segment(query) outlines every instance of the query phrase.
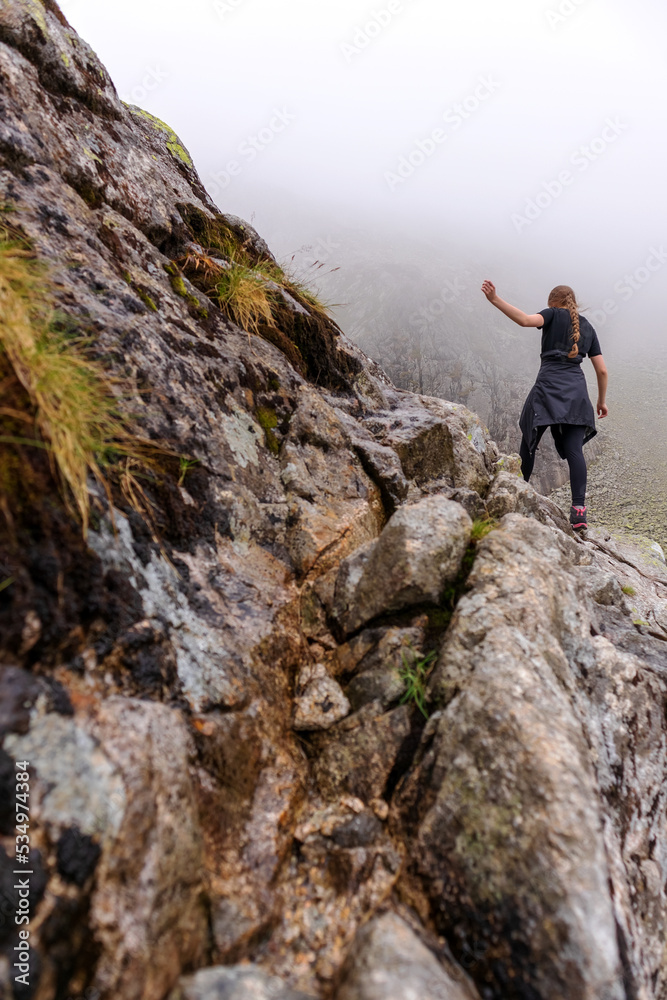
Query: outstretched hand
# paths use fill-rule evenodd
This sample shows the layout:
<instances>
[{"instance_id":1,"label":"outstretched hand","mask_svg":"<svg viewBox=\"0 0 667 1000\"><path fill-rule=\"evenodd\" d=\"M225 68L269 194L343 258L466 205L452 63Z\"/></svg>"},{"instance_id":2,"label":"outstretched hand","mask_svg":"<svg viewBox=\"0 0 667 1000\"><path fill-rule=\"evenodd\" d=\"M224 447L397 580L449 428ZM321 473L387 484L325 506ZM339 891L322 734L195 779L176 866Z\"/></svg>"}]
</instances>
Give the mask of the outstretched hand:
<instances>
[{"instance_id":1,"label":"outstretched hand","mask_svg":"<svg viewBox=\"0 0 667 1000\"><path fill-rule=\"evenodd\" d=\"M497 296L496 288L492 282L486 279L482 284L481 289L489 301L492 302Z\"/></svg>"},{"instance_id":2,"label":"outstretched hand","mask_svg":"<svg viewBox=\"0 0 667 1000\"><path fill-rule=\"evenodd\" d=\"M597 416L602 419L608 415L608 408L606 404L600 404L598 401L597 406Z\"/></svg>"}]
</instances>

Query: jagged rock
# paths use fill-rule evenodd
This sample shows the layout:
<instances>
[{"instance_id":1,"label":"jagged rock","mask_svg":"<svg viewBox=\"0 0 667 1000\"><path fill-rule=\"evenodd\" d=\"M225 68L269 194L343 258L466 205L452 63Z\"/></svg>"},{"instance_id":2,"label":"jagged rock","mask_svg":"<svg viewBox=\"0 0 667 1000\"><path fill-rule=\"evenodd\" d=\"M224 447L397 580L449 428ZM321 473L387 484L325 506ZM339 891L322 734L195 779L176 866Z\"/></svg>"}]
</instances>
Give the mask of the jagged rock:
<instances>
[{"instance_id":1,"label":"jagged rock","mask_svg":"<svg viewBox=\"0 0 667 1000\"><path fill-rule=\"evenodd\" d=\"M552 525L571 535L572 531L568 520L560 509L554 502L538 493L533 486L511 472L501 471L494 480L485 502L489 515L498 519L509 513L518 513L528 517L532 517L544 524Z\"/></svg>"},{"instance_id":2,"label":"jagged rock","mask_svg":"<svg viewBox=\"0 0 667 1000\"><path fill-rule=\"evenodd\" d=\"M278 977L269 976L260 969L245 965L226 967L214 967L201 969L193 975L182 977L177 988L171 994L168 1000L314 1000L304 993L292 990Z\"/></svg>"},{"instance_id":3,"label":"jagged rock","mask_svg":"<svg viewBox=\"0 0 667 1000\"><path fill-rule=\"evenodd\" d=\"M457 577L471 535L472 521L461 505L440 496L432 496L412 505L400 508L391 518L376 543L366 545L342 563L336 586L335 611L343 631L348 635L380 614L424 603L438 604L446 586Z\"/></svg>"},{"instance_id":4,"label":"jagged rock","mask_svg":"<svg viewBox=\"0 0 667 1000\"><path fill-rule=\"evenodd\" d=\"M295 696L295 710L293 726L296 730L327 730L350 712L350 704L336 681L330 677L324 664L305 665L300 674L297 683L297 692Z\"/></svg>"},{"instance_id":5,"label":"jagged rock","mask_svg":"<svg viewBox=\"0 0 667 1000\"><path fill-rule=\"evenodd\" d=\"M391 511L407 499L409 491L409 484L403 472L401 462L396 452L391 448L379 443L363 424L346 412L339 405L335 407L337 417L344 426L350 441L365 470L381 491L385 505ZM383 393L380 402L384 406L388 405Z\"/></svg>"},{"instance_id":6,"label":"jagged rock","mask_svg":"<svg viewBox=\"0 0 667 1000\"><path fill-rule=\"evenodd\" d=\"M650 800L662 811L665 740L656 734L657 712L667 688L635 659L616 651L605 638L591 638L591 625L574 570L593 562L592 550L531 519L509 514L483 541L465 593L457 607L430 688L439 711L430 721L421 761L400 790L401 809L413 837L411 853L442 932L453 931L471 949L482 942L478 976L493 983L496 996L512 981L512 996L528 995L625 998L627 981L640 992L660 971L662 960L650 934L653 921L664 919L664 902L657 903L653 888L632 881L637 909L618 903L627 892L622 874L630 862L619 831L639 823L647 853L653 822L641 824L638 802ZM610 789L627 770L642 785L630 799ZM649 727L646 740L630 741L626 720L644 715ZM645 768L645 751L656 766ZM620 733L628 733L618 751Z\"/></svg>"},{"instance_id":7,"label":"jagged rock","mask_svg":"<svg viewBox=\"0 0 667 1000\"><path fill-rule=\"evenodd\" d=\"M207 872L213 944L212 959L220 963L237 961L255 942L268 934L279 918L280 901L275 889L275 882L292 844L292 835L303 796L303 785L306 777L302 759L265 707L256 705L241 713L207 713L194 718L193 725L197 756L195 789L204 842L204 866Z\"/></svg>"},{"instance_id":8,"label":"jagged rock","mask_svg":"<svg viewBox=\"0 0 667 1000\"><path fill-rule=\"evenodd\" d=\"M275 957L275 970L292 985L304 989L308 978L297 956L309 955L319 978L328 992L359 924L385 902L395 884L401 870L402 848L392 840L375 814L356 798L344 796L332 805L306 814L294 833L300 845L291 860L288 877L283 888L283 919L273 936L270 948ZM321 871L325 876L319 881L312 876Z\"/></svg>"},{"instance_id":9,"label":"jagged rock","mask_svg":"<svg viewBox=\"0 0 667 1000\"><path fill-rule=\"evenodd\" d=\"M321 575L361 544L378 536L385 518L379 490L367 475L352 447L349 434L333 408L310 387L301 387L299 401L280 451L281 479L291 503L290 518L291 523L286 536L286 544L296 572L302 577Z\"/></svg>"},{"instance_id":10,"label":"jagged rock","mask_svg":"<svg viewBox=\"0 0 667 1000\"><path fill-rule=\"evenodd\" d=\"M583 544L593 554L595 563L588 571L580 570L587 594L595 601L597 608L589 608L593 630L615 642L620 649L641 657L656 670L667 670L667 657L665 649L667 638L667 588L661 559L649 540L598 529L589 529Z\"/></svg>"},{"instance_id":11,"label":"jagged rock","mask_svg":"<svg viewBox=\"0 0 667 1000\"><path fill-rule=\"evenodd\" d=\"M446 970L406 923L393 913L387 913L371 920L359 930L343 968L341 983L336 993L336 1000L473 1000L478 995L470 986L460 969L457 979L452 974L452 970Z\"/></svg>"},{"instance_id":12,"label":"jagged rock","mask_svg":"<svg viewBox=\"0 0 667 1000\"><path fill-rule=\"evenodd\" d=\"M665 563L665 556L661 546L656 542L641 535L607 531L599 528L591 528L587 533L587 540L591 541L599 546L601 550L607 552L620 562L633 567L643 576L648 579L667 585L667 567Z\"/></svg>"},{"instance_id":13,"label":"jagged rock","mask_svg":"<svg viewBox=\"0 0 667 1000\"><path fill-rule=\"evenodd\" d=\"M582 586L586 588L586 595L596 604L608 607L617 607L627 613L627 609L623 591L618 579L612 572L603 572L598 565L580 567L578 575L581 580Z\"/></svg>"},{"instance_id":14,"label":"jagged rock","mask_svg":"<svg viewBox=\"0 0 667 1000\"><path fill-rule=\"evenodd\" d=\"M229 980L229 963L258 962L237 972L237 989L274 989L330 998L355 935L396 893L442 935L487 1000L661 998L665 995L667 580L660 554L648 544L596 532L574 540L565 517L518 478L519 457L500 455L480 420L463 406L396 390L376 365L293 289L282 294L280 323L262 336L238 328L188 276L185 256L209 253L225 267L224 239L243 241L253 261L273 257L251 225L221 212L208 196L182 143L165 122L119 101L108 74L51 0L4 0L0 7L0 204L3 220L28 238L53 278L53 303L70 332L81 332L108 370L137 435L160 446L159 472L140 481L148 506L141 515L115 488L113 518L104 489L92 483L93 524L87 539L63 505L47 454L0 440L3 487L0 522L1 829L13 836L14 759L30 758L34 990L41 1000L93 991L104 1000L164 1000L183 974L211 962L227 963L217 981ZM321 664L355 709L328 730L294 735L294 680L309 663ZM398 673L405 647L422 657L441 642L427 720L404 697ZM502 517L501 528L469 547L470 517ZM453 616L437 602L462 590L461 556L473 570ZM10 401L34 420L30 402L9 377ZM11 992L6 941L0 965L0 991ZM1 850L3 907L9 857Z\"/></svg>"},{"instance_id":15,"label":"jagged rock","mask_svg":"<svg viewBox=\"0 0 667 1000\"><path fill-rule=\"evenodd\" d=\"M384 626L367 628L336 649L332 655L330 667L337 677L346 678L348 682L344 689L354 712L370 702L378 701L385 710L402 697L407 686L401 675L407 665L425 655L426 633L429 626L428 615L418 615L412 623L404 626Z\"/></svg>"},{"instance_id":16,"label":"jagged rock","mask_svg":"<svg viewBox=\"0 0 667 1000\"><path fill-rule=\"evenodd\" d=\"M494 474L496 475L502 472L506 472L522 478L521 459L519 453L513 453L509 454L500 454L494 466Z\"/></svg>"},{"instance_id":17,"label":"jagged rock","mask_svg":"<svg viewBox=\"0 0 667 1000\"><path fill-rule=\"evenodd\" d=\"M485 494L492 477L499 454L497 446L490 436L489 431L477 415L464 406L434 397L419 397L424 406L431 412L445 421L451 433L454 464L453 478L455 487L473 490L480 494Z\"/></svg>"},{"instance_id":18,"label":"jagged rock","mask_svg":"<svg viewBox=\"0 0 667 1000\"><path fill-rule=\"evenodd\" d=\"M484 520L489 515L484 501L480 495L474 490L463 487L453 490L448 496L449 498L462 506L473 520L477 519Z\"/></svg>"},{"instance_id":19,"label":"jagged rock","mask_svg":"<svg viewBox=\"0 0 667 1000\"><path fill-rule=\"evenodd\" d=\"M101 960L96 968L94 985L102 994L161 1000L186 963L201 962L206 952L208 935L202 864L202 842L189 769L192 748L181 713L160 704L120 698L107 698L87 724L50 713L34 718L27 734L6 736L4 747L15 759L28 759L34 771L31 787L31 821L55 843L69 827L94 840L101 847L90 904L90 927L101 947ZM52 907L58 906L58 897L49 901ZM72 927L71 943L77 942Z\"/></svg>"},{"instance_id":20,"label":"jagged rock","mask_svg":"<svg viewBox=\"0 0 667 1000\"><path fill-rule=\"evenodd\" d=\"M486 493L499 452L478 417L463 406L432 397L413 396L395 391L385 393L392 407L389 412L378 411L365 421L366 426L380 442L393 448L399 456L405 476L416 481L418 485L425 485L431 480L442 480L450 486L470 488L480 493Z\"/></svg>"},{"instance_id":21,"label":"jagged rock","mask_svg":"<svg viewBox=\"0 0 667 1000\"><path fill-rule=\"evenodd\" d=\"M322 795L331 798L347 792L367 802L383 797L388 779L396 764L402 749L411 732L410 709L406 704L388 712L383 712L381 702L370 702L323 734L315 734L312 741L316 754L313 763L313 771Z\"/></svg>"}]
</instances>

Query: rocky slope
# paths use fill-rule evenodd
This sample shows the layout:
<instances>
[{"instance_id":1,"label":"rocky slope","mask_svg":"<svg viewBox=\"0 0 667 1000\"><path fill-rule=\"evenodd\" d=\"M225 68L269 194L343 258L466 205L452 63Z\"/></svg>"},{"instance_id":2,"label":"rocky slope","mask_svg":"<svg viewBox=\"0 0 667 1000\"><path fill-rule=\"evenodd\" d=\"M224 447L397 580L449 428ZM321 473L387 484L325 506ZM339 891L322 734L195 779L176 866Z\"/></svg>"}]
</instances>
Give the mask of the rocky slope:
<instances>
[{"instance_id":1,"label":"rocky slope","mask_svg":"<svg viewBox=\"0 0 667 1000\"><path fill-rule=\"evenodd\" d=\"M52 270L59 309L88 334L122 389L121 402L140 433L199 464L170 466L144 484L146 517L114 493L115 513L99 488L88 538L65 510L45 452L17 442L12 422L30 406L4 369L6 439L0 440L0 582L1 980L5 998L102 1000L297 1000L474 1000L650 1000L666 997L667 568L660 552L598 529L577 540L558 507L519 479L516 456L501 456L481 422L463 406L401 392L304 299L285 294L282 328L249 333L235 326L176 262L220 250L221 232L247 242L258 263L271 252L249 225L220 213L202 187L185 148L165 125L120 102L105 70L50 0L0 0L0 204ZM16 981L15 773L17 760L30 762L30 968L25 984ZM419 682L430 671L423 703Z\"/></svg>"}]
</instances>

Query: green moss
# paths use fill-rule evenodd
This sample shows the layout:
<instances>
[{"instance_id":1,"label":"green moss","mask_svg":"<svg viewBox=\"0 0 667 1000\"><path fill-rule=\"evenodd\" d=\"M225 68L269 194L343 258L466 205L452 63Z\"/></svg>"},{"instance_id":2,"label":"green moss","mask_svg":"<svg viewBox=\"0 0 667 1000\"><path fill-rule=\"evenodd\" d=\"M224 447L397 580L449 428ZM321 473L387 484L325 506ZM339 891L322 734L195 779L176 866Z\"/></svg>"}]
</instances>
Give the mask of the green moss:
<instances>
[{"instance_id":1,"label":"green moss","mask_svg":"<svg viewBox=\"0 0 667 1000\"><path fill-rule=\"evenodd\" d=\"M431 608L427 611L429 623L429 628L439 630L446 628L451 620L451 611L446 608Z\"/></svg>"},{"instance_id":2,"label":"green moss","mask_svg":"<svg viewBox=\"0 0 667 1000\"><path fill-rule=\"evenodd\" d=\"M179 297L185 299L196 315L200 319L204 319L208 318L208 312L200 303L196 296L189 292L182 275L176 264L172 262L164 265L164 269L169 276L172 289Z\"/></svg>"},{"instance_id":3,"label":"green moss","mask_svg":"<svg viewBox=\"0 0 667 1000\"><path fill-rule=\"evenodd\" d=\"M280 382L276 375L271 375L268 377L267 384L269 390L276 392L280 389Z\"/></svg>"},{"instance_id":4,"label":"green moss","mask_svg":"<svg viewBox=\"0 0 667 1000\"><path fill-rule=\"evenodd\" d=\"M153 299L146 290L136 283L128 271L123 271L122 276L123 278L129 286L131 286L137 295L148 309L154 312L158 312L158 307Z\"/></svg>"},{"instance_id":5,"label":"green moss","mask_svg":"<svg viewBox=\"0 0 667 1000\"><path fill-rule=\"evenodd\" d=\"M498 793L498 786L486 782L476 769L457 774L452 768L445 786L449 799L457 802L456 821L458 831L455 842L455 852L466 872L477 901L487 903L498 903L506 896L511 897L516 891L516 872L525 866L528 844L523 843L525 838L519 833L523 811L521 798L518 792L510 792L505 801L494 801ZM530 878L521 879L521 885L530 885Z\"/></svg>"},{"instance_id":6,"label":"green moss","mask_svg":"<svg viewBox=\"0 0 667 1000\"><path fill-rule=\"evenodd\" d=\"M171 279L171 286L175 293L184 298L190 298L184 281L180 274L172 274Z\"/></svg>"},{"instance_id":7,"label":"green moss","mask_svg":"<svg viewBox=\"0 0 667 1000\"><path fill-rule=\"evenodd\" d=\"M177 207L185 223L191 231L195 241L203 246L206 251L215 251L224 258L250 267L259 259L250 246L243 226L239 226L239 232L235 232L220 216L211 216L192 204L177 203Z\"/></svg>"},{"instance_id":8,"label":"green moss","mask_svg":"<svg viewBox=\"0 0 667 1000\"><path fill-rule=\"evenodd\" d=\"M156 304L149 294L144 290L136 285L135 290L137 294L144 304L152 311L157 312L158 308Z\"/></svg>"},{"instance_id":9,"label":"green moss","mask_svg":"<svg viewBox=\"0 0 667 1000\"><path fill-rule=\"evenodd\" d=\"M142 109L133 105L125 104L131 114L142 118L149 123L159 132L166 137L166 145L172 155L188 167L193 167L193 162L189 154L185 148L181 143L176 133L166 123Z\"/></svg>"},{"instance_id":10,"label":"green moss","mask_svg":"<svg viewBox=\"0 0 667 1000\"><path fill-rule=\"evenodd\" d=\"M37 0L20 0L21 4L26 10L29 15L38 25L44 35L48 35L48 29L45 14L44 5Z\"/></svg>"},{"instance_id":11,"label":"green moss","mask_svg":"<svg viewBox=\"0 0 667 1000\"><path fill-rule=\"evenodd\" d=\"M265 442L267 447L272 453L277 455L280 450L280 444L273 430L278 425L278 419L274 410L265 407L261 407L256 410L255 415L258 422L263 428L265 433Z\"/></svg>"},{"instance_id":12,"label":"green moss","mask_svg":"<svg viewBox=\"0 0 667 1000\"><path fill-rule=\"evenodd\" d=\"M91 209L98 209L103 205L104 201L102 194L99 189L94 186L90 181L84 178L78 178L75 189L79 195Z\"/></svg>"},{"instance_id":13,"label":"green moss","mask_svg":"<svg viewBox=\"0 0 667 1000\"><path fill-rule=\"evenodd\" d=\"M636 592L635 588L629 585L624 585L621 589L623 593L629 596L635 596Z\"/></svg>"},{"instance_id":14,"label":"green moss","mask_svg":"<svg viewBox=\"0 0 667 1000\"><path fill-rule=\"evenodd\" d=\"M498 520L491 518L485 518L479 519L475 518L473 522L471 537L471 540L476 543L482 539L498 526Z\"/></svg>"},{"instance_id":15,"label":"green moss","mask_svg":"<svg viewBox=\"0 0 667 1000\"><path fill-rule=\"evenodd\" d=\"M66 53L61 53L61 58L66 67L69 68L70 62L70 60Z\"/></svg>"},{"instance_id":16,"label":"green moss","mask_svg":"<svg viewBox=\"0 0 667 1000\"><path fill-rule=\"evenodd\" d=\"M83 152L91 159L99 163L104 162L96 154L86 147L83 147Z\"/></svg>"}]
</instances>

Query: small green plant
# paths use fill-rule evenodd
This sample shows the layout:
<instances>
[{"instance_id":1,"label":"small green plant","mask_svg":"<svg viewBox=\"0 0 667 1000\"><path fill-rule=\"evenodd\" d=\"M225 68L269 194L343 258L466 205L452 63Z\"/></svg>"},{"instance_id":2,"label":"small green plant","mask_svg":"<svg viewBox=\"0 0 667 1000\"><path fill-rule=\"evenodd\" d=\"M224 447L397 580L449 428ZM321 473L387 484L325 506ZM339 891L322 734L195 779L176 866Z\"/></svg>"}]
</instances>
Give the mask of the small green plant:
<instances>
[{"instance_id":1,"label":"small green plant","mask_svg":"<svg viewBox=\"0 0 667 1000\"><path fill-rule=\"evenodd\" d=\"M322 318L330 319L330 307L324 303L304 283L273 260L259 259L251 252L247 242L242 241L230 231L207 234L208 248L203 252L190 252L170 265L178 274L180 269L239 326L249 333L258 334L261 327L275 329L281 310L285 308L283 292L289 293Z\"/></svg>"},{"instance_id":2,"label":"small green plant","mask_svg":"<svg viewBox=\"0 0 667 1000\"><path fill-rule=\"evenodd\" d=\"M403 667L399 669L400 678L406 684L406 689L399 703L403 704L411 702L415 704L424 717L428 719L428 712L426 708L426 683L430 668L436 656L434 650L423 657L419 657L414 649L410 647L406 652L405 648L401 652Z\"/></svg>"},{"instance_id":3,"label":"small green plant","mask_svg":"<svg viewBox=\"0 0 667 1000\"><path fill-rule=\"evenodd\" d=\"M471 534L471 541L476 544L498 526L498 521L492 518L474 519Z\"/></svg>"},{"instance_id":4,"label":"small green plant","mask_svg":"<svg viewBox=\"0 0 667 1000\"><path fill-rule=\"evenodd\" d=\"M180 456L179 461L179 471L180 473L177 485L182 486L185 480L185 478L188 472L197 465L200 464L200 460L196 459L188 459L184 456Z\"/></svg>"},{"instance_id":5,"label":"small green plant","mask_svg":"<svg viewBox=\"0 0 667 1000\"><path fill-rule=\"evenodd\" d=\"M12 585L15 581L15 577L9 577L0 583L0 593Z\"/></svg>"},{"instance_id":6,"label":"small green plant","mask_svg":"<svg viewBox=\"0 0 667 1000\"><path fill-rule=\"evenodd\" d=\"M630 585L624 585L621 589L623 593L629 596L636 596L636 590Z\"/></svg>"}]
</instances>

